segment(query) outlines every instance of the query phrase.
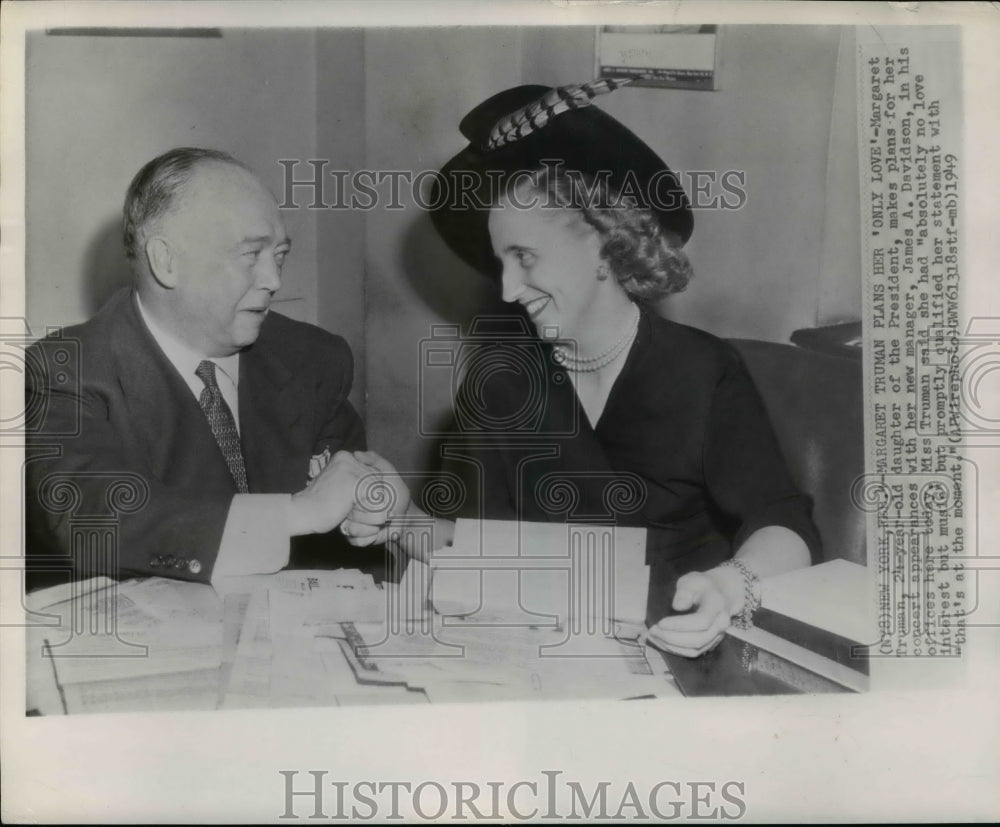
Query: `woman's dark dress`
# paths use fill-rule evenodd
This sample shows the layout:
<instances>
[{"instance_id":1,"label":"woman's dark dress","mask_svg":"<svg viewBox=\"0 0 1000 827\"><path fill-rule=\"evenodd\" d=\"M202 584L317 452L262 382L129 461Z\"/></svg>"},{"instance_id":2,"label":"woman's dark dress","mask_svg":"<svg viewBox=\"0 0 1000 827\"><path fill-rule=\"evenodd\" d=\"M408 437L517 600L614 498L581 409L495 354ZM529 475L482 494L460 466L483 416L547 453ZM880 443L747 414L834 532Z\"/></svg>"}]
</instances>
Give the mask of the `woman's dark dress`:
<instances>
[{"instance_id":1,"label":"woman's dark dress","mask_svg":"<svg viewBox=\"0 0 1000 827\"><path fill-rule=\"evenodd\" d=\"M729 344L709 334L642 312L637 335L596 426L591 427L566 372L553 361L551 347L537 340L494 342L467 362L473 365L455 401L460 436L448 446L448 470L460 472L472 492L458 516L489 519L599 523L647 527L647 560L651 568L647 621L653 623L670 613L676 579L685 572L708 569L731 557L747 537L762 526L783 525L802 536L815 562L819 559L820 540L810 516L811 502L792 482L762 402L738 354Z\"/></svg>"}]
</instances>

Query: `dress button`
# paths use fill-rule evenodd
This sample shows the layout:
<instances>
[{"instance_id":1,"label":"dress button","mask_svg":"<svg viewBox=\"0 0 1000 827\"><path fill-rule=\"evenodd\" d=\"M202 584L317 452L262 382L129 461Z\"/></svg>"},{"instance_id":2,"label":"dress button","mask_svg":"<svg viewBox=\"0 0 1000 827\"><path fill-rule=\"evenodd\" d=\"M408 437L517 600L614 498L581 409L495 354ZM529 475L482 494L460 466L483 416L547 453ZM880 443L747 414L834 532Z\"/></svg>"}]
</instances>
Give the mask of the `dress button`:
<instances>
[{"instance_id":1,"label":"dress button","mask_svg":"<svg viewBox=\"0 0 1000 827\"><path fill-rule=\"evenodd\" d=\"M188 560L187 567L189 572L196 575L200 572L202 567L200 562L196 559Z\"/></svg>"}]
</instances>

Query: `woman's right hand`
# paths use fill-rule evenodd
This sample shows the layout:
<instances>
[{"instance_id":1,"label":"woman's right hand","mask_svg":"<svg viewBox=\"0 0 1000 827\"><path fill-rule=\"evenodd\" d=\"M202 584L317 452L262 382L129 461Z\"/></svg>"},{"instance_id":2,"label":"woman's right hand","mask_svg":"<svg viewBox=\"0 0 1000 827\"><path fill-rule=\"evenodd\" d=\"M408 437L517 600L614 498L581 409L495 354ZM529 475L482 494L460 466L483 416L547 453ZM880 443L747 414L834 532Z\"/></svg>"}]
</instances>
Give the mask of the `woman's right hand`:
<instances>
[{"instance_id":1,"label":"woman's right hand","mask_svg":"<svg viewBox=\"0 0 1000 827\"><path fill-rule=\"evenodd\" d=\"M352 545L360 547L386 543L390 522L406 514L411 504L410 492L393 465L374 451L355 451L352 457L371 472L361 477L357 486L354 506L340 526L341 531Z\"/></svg>"}]
</instances>

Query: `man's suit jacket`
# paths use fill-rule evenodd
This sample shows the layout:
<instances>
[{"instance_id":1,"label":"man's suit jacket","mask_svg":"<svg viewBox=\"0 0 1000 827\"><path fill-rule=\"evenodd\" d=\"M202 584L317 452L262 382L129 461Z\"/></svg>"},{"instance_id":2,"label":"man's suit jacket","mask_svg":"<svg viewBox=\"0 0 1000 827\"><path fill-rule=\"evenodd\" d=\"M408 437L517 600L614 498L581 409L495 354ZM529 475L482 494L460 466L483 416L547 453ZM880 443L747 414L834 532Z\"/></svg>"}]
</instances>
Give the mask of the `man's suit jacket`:
<instances>
[{"instance_id":1,"label":"man's suit jacket","mask_svg":"<svg viewBox=\"0 0 1000 827\"><path fill-rule=\"evenodd\" d=\"M116 542L118 576L164 575L208 583L236 487L197 399L153 339L138 312L134 294L128 289L117 292L93 319L36 343L29 350L26 390L29 431L26 471L27 552L29 569L52 567L44 558L73 555L78 573L94 573L108 564L93 561L102 542ZM238 384L240 431L250 493L294 493L305 487L313 455L365 448L363 424L348 399L353 376L352 353L343 338L271 312L263 323L258 341L241 352ZM319 558L331 563L338 551L351 548L333 534L293 547L291 565L315 564ZM96 532L103 520L110 533ZM325 547L316 554L316 540Z\"/></svg>"}]
</instances>

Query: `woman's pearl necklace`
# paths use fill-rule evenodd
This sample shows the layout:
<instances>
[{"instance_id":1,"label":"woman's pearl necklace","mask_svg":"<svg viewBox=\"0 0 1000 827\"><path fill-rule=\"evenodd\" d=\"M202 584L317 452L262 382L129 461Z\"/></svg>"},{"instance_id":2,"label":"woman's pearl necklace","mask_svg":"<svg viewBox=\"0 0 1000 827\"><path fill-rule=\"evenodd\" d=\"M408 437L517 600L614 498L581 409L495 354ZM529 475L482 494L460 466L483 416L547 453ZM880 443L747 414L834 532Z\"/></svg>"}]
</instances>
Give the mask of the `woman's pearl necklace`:
<instances>
[{"instance_id":1,"label":"woman's pearl necklace","mask_svg":"<svg viewBox=\"0 0 1000 827\"><path fill-rule=\"evenodd\" d=\"M633 312L631 323L627 327L625 333L603 353L591 357L579 358L570 354L569 349L562 345L556 345L553 350L553 358L555 362L568 370L575 372L593 372L601 369L615 360L627 349L634 339L637 333L640 316L640 312L637 306L632 304Z\"/></svg>"}]
</instances>

